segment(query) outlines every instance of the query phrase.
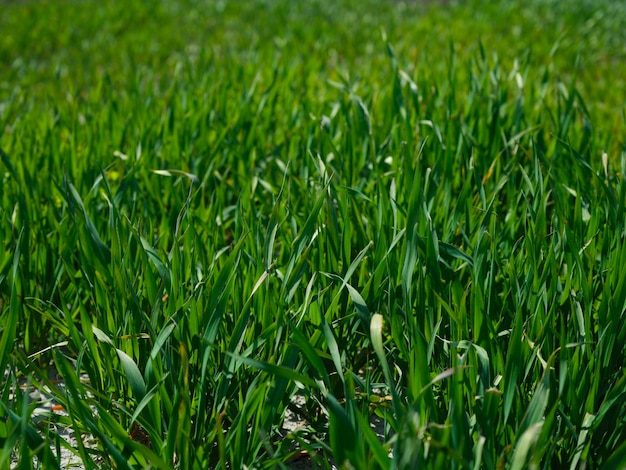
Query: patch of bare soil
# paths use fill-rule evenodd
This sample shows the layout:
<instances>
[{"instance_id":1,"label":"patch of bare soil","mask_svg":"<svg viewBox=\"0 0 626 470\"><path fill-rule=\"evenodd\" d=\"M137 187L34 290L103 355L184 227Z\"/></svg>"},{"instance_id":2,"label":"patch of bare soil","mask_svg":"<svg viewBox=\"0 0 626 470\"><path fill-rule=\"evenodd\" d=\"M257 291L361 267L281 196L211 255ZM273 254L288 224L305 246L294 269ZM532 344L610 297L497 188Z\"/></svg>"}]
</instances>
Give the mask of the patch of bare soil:
<instances>
[{"instance_id":1,"label":"patch of bare soil","mask_svg":"<svg viewBox=\"0 0 626 470\"><path fill-rule=\"evenodd\" d=\"M33 420L45 427L49 426L58 436L69 444L69 448L60 446L59 463L61 468L81 470L85 468L79 456L70 449L77 449L78 438L87 449L97 449L97 443L91 435L76 435L73 429L57 424L60 417L68 417L67 412L53 400L49 390L45 387L40 390L33 388L24 379L20 384L20 390L22 394L27 393L30 402L36 405L32 415ZM292 406L287 410L282 429L284 437L310 425L298 410L303 409L305 405L303 396L295 396L292 402ZM314 458L303 450L294 456L286 465L290 470L312 470L320 467ZM384 438L384 421L376 416L372 416L370 425L382 442ZM15 452L11 461L11 468L17 468L19 464L19 455ZM9 401L15 400L15 394L9 395ZM333 470L337 468L333 462L328 462ZM88 380L86 376L81 380ZM63 387L62 382L58 386ZM53 452L57 452L53 446Z\"/></svg>"}]
</instances>

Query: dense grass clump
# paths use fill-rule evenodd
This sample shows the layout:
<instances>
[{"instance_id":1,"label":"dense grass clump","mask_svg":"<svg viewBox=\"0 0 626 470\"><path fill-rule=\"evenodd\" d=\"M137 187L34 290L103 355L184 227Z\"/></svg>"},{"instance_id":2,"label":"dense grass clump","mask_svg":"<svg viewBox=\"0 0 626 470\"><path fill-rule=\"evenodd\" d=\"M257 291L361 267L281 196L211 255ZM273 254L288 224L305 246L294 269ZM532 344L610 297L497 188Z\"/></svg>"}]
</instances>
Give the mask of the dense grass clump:
<instances>
[{"instance_id":1,"label":"dense grass clump","mask_svg":"<svg viewBox=\"0 0 626 470\"><path fill-rule=\"evenodd\" d=\"M0 391L0 466L58 468L61 448L68 448L89 468L284 468L304 451L315 467L363 468L620 468L626 463L626 349L626 208L626 5L619 1L540 0L448 3L256 0L250 1L0 1L0 367L5 379ZM40 388L67 412L35 415L28 391ZM306 424L291 432L282 427L289 412ZM67 428L90 439L71 444L64 437ZM380 437L369 426L376 418L384 428Z\"/></svg>"}]
</instances>

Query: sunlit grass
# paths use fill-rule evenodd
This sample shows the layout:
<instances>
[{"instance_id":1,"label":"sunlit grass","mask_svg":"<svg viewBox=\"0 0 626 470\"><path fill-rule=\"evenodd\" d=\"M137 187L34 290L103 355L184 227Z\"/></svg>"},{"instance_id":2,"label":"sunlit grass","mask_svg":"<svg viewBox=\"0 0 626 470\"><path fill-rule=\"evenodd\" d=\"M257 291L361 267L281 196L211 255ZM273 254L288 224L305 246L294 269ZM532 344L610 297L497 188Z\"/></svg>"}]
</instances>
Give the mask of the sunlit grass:
<instances>
[{"instance_id":1,"label":"sunlit grass","mask_svg":"<svg viewBox=\"0 0 626 470\"><path fill-rule=\"evenodd\" d=\"M277 468L304 449L321 468L422 468L620 467L626 459L624 348L626 300L625 170L626 11L621 2L506 1L447 5L392 2L187 2L21 2L2 5L0 45L0 369L6 372L0 411L0 468L17 459L24 468L55 468L59 448L69 446L50 423L35 417L23 385L47 390L69 415L50 417L79 435L94 436L96 447L79 443L73 451L88 468ZM296 407L307 425L291 433L282 428L287 409ZM384 421L383 441L368 425L375 415ZM50 369L63 376L61 384L47 378Z\"/></svg>"}]
</instances>

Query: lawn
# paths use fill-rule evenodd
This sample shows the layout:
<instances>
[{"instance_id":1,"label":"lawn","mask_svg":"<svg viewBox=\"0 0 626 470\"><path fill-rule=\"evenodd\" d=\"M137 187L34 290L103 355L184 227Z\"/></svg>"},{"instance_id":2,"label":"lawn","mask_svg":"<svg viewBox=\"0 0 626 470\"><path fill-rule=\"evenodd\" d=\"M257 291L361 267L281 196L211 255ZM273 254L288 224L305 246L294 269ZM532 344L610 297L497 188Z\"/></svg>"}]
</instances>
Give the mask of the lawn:
<instances>
[{"instance_id":1,"label":"lawn","mask_svg":"<svg viewBox=\"0 0 626 470\"><path fill-rule=\"evenodd\" d=\"M304 457L309 468L372 469L447 468L624 468L626 464L626 181L626 3L618 0L472 0L453 2L237 0L26 0L0 3L0 371L0 468L61 468L60 451L73 453L85 468L231 469L289 468ZM43 416L33 390L55 403ZM299 418L296 430L284 425L288 416Z\"/></svg>"}]
</instances>

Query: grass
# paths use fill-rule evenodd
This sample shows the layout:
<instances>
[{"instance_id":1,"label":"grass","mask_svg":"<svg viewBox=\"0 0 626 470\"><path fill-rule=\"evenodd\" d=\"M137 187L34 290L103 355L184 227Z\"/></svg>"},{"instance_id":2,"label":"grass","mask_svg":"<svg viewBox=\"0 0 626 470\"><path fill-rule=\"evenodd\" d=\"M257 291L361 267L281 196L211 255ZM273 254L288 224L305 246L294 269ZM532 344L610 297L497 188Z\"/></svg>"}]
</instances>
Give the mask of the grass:
<instances>
[{"instance_id":1,"label":"grass","mask_svg":"<svg viewBox=\"0 0 626 470\"><path fill-rule=\"evenodd\" d=\"M5 374L0 412L0 467L59 468L58 451L69 446L57 426L93 436L97 445L71 447L87 468L284 468L303 450L317 467L364 468L621 468L626 462L626 378L624 374L626 293L626 183L625 97L626 9L621 1L505 1L444 5L391 2L222 1L19 2L2 5L0 47L0 368ZM36 418L24 385L48 391L68 413ZM307 425L293 432L282 431L283 419L297 396ZM384 420L382 443L369 426L372 415ZM49 379L49 371L58 371L63 383Z\"/></svg>"}]
</instances>

